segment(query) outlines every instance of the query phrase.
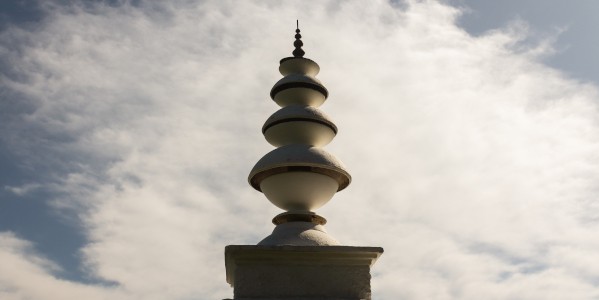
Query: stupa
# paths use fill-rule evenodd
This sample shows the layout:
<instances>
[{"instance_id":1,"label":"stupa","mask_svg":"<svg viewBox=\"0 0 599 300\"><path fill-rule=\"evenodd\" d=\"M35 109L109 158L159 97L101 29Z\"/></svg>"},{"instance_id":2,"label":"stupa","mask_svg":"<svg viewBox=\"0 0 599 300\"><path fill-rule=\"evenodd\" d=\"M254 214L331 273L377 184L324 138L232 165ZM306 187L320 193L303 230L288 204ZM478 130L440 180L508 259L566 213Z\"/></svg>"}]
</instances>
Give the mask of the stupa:
<instances>
[{"instance_id":1,"label":"stupa","mask_svg":"<svg viewBox=\"0 0 599 300\"><path fill-rule=\"evenodd\" d=\"M271 203L286 211L274 217L272 221L275 225L273 232L256 245L230 245L225 247L226 280L234 288L234 299L272 300L277 299L313 300L371 299L370 268L383 252L381 247L359 247L342 245L325 230L326 219L314 211L327 203L337 192L346 188L351 183L351 177L345 166L332 154L323 149L336 135L338 129L329 116L318 108L328 99L328 91L316 77L320 70L318 63L305 57L299 26L297 26L294 45L293 56L284 58L280 62L279 71L284 77L273 86L269 95L281 108L268 118L261 129L266 140L276 148L262 157L250 172L248 179L250 185L258 191L262 192Z\"/></svg>"}]
</instances>

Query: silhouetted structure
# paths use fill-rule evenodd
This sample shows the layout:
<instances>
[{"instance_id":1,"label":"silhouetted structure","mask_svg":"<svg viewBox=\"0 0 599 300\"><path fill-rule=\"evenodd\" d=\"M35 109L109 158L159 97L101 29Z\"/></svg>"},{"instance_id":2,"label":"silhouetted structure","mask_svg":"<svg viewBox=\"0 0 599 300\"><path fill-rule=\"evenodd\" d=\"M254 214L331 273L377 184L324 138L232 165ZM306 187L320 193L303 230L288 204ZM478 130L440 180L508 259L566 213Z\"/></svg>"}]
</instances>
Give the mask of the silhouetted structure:
<instances>
[{"instance_id":1,"label":"silhouetted structure","mask_svg":"<svg viewBox=\"0 0 599 300\"><path fill-rule=\"evenodd\" d=\"M351 176L337 158L323 149L336 135L338 129L328 116L317 108L328 98L328 91L315 76L321 71L317 63L304 57L303 45L298 25L295 37L293 56L280 60L279 71L284 77L275 84L270 93L272 99L282 108L269 117L262 128L266 140L276 148L261 158L250 172L248 180L252 187L264 193L269 202L286 211L274 217L273 222L276 226L272 233L256 245L230 245L225 248L225 260L227 279L234 289L234 299L330 299L371 299L370 280L370 268L383 251L381 247L361 247L343 246L327 233L324 227L326 220L313 211L330 201L336 192L350 185Z\"/></svg>"}]
</instances>

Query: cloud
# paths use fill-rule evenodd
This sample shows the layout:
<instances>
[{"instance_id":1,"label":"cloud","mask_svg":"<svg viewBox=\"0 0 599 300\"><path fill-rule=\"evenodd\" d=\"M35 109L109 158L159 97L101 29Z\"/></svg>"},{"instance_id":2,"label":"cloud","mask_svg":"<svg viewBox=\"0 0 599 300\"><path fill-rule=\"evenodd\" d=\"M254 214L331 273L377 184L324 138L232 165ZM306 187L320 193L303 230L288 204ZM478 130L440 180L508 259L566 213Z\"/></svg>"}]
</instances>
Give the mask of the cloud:
<instances>
[{"instance_id":1,"label":"cloud","mask_svg":"<svg viewBox=\"0 0 599 300\"><path fill-rule=\"evenodd\" d=\"M590 299L598 295L599 268L591 255L599 250L597 238L599 163L597 88L568 78L539 62L551 50L547 43L521 44L526 26L511 26L474 38L455 25L461 11L431 0L400 5L386 2L335 1L302 3L209 1L197 3L148 1L139 4L47 6L45 20L35 29L10 28L0 35L3 64L12 68L3 72L2 91L11 98L0 105L11 112L0 135L3 144L19 157L22 167L31 170L42 170L29 185L50 188L59 195L49 199L54 206L77 216L89 242L81 249L86 273L112 285L76 283L55 278L55 268L26 241L8 233L2 234L2 259L21 267L22 276L1 276L0 285L10 299L214 299L232 294L224 279L223 249L226 244L255 244L273 229L269 221L279 211L245 183L252 165L271 148L259 133L262 123L278 107L268 99L268 91L278 78L278 59L290 55L294 20L299 17L307 55L321 64L320 77L332 94L322 109L334 118L341 132L328 148L349 166L355 181L318 212L328 219L327 230L345 244L383 246L386 252L372 270L375 299ZM44 287L58 290L61 294L42 293Z\"/></svg>"},{"instance_id":2,"label":"cloud","mask_svg":"<svg viewBox=\"0 0 599 300\"><path fill-rule=\"evenodd\" d=\"M32 245L9 232L4 232L0 234L0 258L3 263L3 270L0 274L0 297L7 300L28 299L108 299L118 295L110 288L106 288L90 286L83 284L62 280L48 275L60 269L60 267L49 261L39 254L34 251Z\"/></svg>"},{"instance_id":3,"label":"cloud","mask_svg":"<svg viewBox=\"0 0 599 300\"><path fill-rule=\"evenodd\" d=\"M25 195L37 189L42 186L39 184L32 183L30 184L25 184L21 186L4 186L4 189L16 195L21 196Z\"/></svg>"}]
</instances>

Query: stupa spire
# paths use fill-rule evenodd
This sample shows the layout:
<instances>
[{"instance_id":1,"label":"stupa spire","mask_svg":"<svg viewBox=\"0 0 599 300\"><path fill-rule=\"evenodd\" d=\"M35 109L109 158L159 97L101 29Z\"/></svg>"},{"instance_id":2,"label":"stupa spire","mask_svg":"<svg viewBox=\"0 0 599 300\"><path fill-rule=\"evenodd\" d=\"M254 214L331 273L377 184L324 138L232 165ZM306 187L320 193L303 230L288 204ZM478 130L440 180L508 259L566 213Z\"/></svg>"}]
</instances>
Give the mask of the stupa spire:
<instances>
[{"instance_id":1,"label":"stupa spire","mask_svg":"<svg viewBox=\"0 0 599 300\"><path fill-rule=\"evenodd\" d=\"M335 299L358 299L371 300L370 268L384 251L379 247L343 246L327 233L324 227L326 220L314 212L334 197L335 193L350 185L351 177L341 162L332 154L323 149L336 136L337 128L331 119L319 109L328 97L328 91L316 77L320 70L317 63L304 57L299 26L297 26L295 38L293 56L284 58L280 61L279 70L283 77L271 89L270 96L281 108L268 118L262 128L265 139L276 148L262 157L251 170L248 179L250 186L263 193L270 202L284 211L271 221L276 225L271 234L255 245L230 245L225 248L226 278L233 288L234 299L301 299L312 300Z\"/></svg>"},{"instance_id":2,"label":"stupa spire","mask_svg":"<svg viewBox=\"0 0 599 300\"><path fill-rule=\"evenodd\" d=\"M303 42L301 40L302 35L301 37L299 26L299 20L296 20L296 31L295 38L296 40L294 42L295 50L291 53L295 56L293 57L303 57L305 54L304 50L300 48L303 46Z\"/></svg>"},{"instance_id":3,"label":"stupa spire","mask_svg":"<svg viewBox=\"0 0 599 300\"><path fill-rule=\"evenodd\" d=\"M328 202L335 194L349 185L351 177L341 162L332 154L322 148L333 140L337 132L337 127L327 115L319 109L328 97L328 91L316 77L320 69L316 62L303 57L301 37L299 27L296 28L294 56L281 59L279 70L283 77L271 89L270 96L281 108L267 119L262 128L265 139L276 148L260 159L251 171L248 179L251 186L262 192L271 203L285 211L274 218L273 222L276 226L272 234L259 243L259 245L339 245L337 241L327 234L323 226L327 220L313 212Z\"/></svg>"}]
</instances>

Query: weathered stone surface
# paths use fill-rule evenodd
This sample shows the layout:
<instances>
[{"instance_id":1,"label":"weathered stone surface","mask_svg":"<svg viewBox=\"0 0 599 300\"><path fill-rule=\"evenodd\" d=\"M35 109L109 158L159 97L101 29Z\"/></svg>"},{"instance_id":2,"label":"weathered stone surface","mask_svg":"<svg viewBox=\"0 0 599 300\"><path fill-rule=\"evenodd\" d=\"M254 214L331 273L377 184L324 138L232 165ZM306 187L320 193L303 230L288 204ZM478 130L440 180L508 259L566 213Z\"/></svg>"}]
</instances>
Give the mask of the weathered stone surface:
<instances>
[{"instance_id":1,"label":"weathered stone surface","mask_svg":"<svg viewBox=\"0 0 599 300\"><path fill-rule=\"evenodd\" d=\"M340 245L339 242L327 233L324 226L310 222L288 222L277 225L273 231L273 233L257 244L260 245L284 245L307 246L333 246Z\"/></svg>"},{"instance_id":2,"label":"weathered stone surface","mask_svg":"<svg viewBox=\"0 0 599 300\"><path fill-rule=\"evenodd\" d=\"M371 299L370 278L370 268L383 251L381 247L318 246L240 246L233 245L225 247L225 259L227 274L227 281L234 287L234 299L267 299L271 300L278 299L310 300L321 299L342 299L346 300Z\"/></svg>"}]
</instances>

